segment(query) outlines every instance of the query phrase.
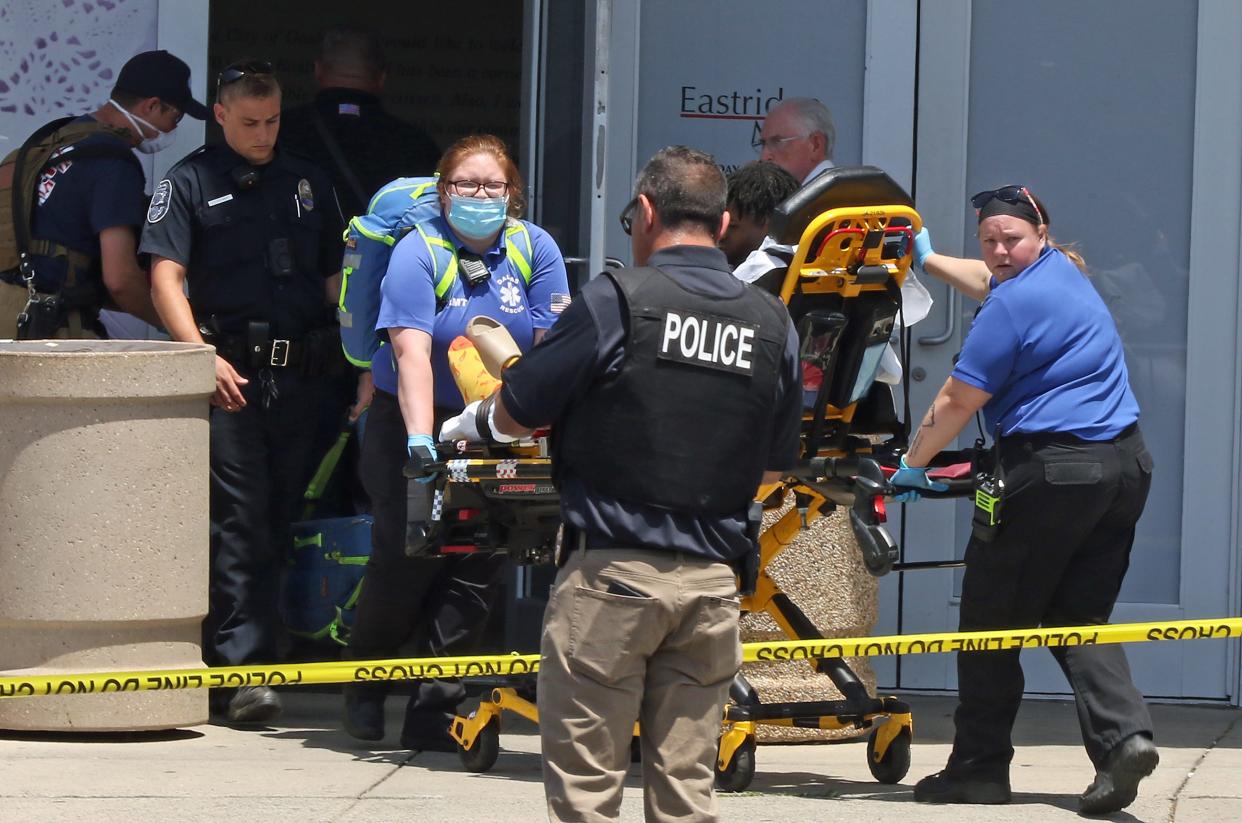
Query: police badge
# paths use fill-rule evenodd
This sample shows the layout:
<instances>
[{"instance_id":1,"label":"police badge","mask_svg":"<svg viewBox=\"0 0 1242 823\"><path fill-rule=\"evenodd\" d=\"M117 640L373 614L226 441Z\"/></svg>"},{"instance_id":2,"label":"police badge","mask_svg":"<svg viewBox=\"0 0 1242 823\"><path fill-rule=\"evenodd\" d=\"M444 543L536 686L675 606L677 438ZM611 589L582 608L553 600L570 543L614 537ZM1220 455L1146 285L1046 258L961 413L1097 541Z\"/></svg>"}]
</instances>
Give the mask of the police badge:
<instances>
[{"instance_id":1,"label":"police badge","mask_svg":"<svg viewBox=\"0 0 1242 823\"><path fill-rule=\"evenodd\" d=\"M314 206L314 194L310 182L304 178L299 181L297 191L298 201L302 209L308 212L313 210Z\"/></svg>"}]
</instances>

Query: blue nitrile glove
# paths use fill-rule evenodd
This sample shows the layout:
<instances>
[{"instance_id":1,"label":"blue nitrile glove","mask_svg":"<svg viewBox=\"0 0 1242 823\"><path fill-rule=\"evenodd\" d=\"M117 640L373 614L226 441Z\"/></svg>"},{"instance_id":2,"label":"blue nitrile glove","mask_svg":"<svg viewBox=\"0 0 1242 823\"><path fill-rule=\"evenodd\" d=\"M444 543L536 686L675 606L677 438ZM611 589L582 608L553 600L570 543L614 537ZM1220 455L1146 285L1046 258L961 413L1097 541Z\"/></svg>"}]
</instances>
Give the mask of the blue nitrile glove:
<instances>
[{"instance_id":1,"label":"blue nitrile glove","mask_svg":"<svg viewBox=\"0 0 1242 823\"><path fill-rule=\"evenodd\" d=\"M914 236L914 244L913 261L918 267L923 268L926 258L934 253L929 233L925 226Z\"/></svg>"},{"instance_id":2,"label":"blue nitrile glove","mask_svg":"<svg viewBox=\"0 0 1242 823\"><path fill-rule=\"evenodd\" d=\"M411 458L417 453L426 461L435 461L438 457L434 439L428 434L413 434L407 436L407 453ZM434 478L434 474L428 474L415 481L421 483L429 483Z\"/></svg>"},{"instance_id":3,"label":"blue nitrile glove","mask_svg":"<svg viewBox=\"0 0 1242 823\"><path fill-rule=\"evenodd\" d=\"M907 466L904 455L900 458L899 469L889 480L890 485L904 488L909 490L892 497L897 502L914 502L920 499L918 489L942 492L949 490L948 484L929 480L927 476L927 468L914 468Z\"/></svg>"}]
</instances>

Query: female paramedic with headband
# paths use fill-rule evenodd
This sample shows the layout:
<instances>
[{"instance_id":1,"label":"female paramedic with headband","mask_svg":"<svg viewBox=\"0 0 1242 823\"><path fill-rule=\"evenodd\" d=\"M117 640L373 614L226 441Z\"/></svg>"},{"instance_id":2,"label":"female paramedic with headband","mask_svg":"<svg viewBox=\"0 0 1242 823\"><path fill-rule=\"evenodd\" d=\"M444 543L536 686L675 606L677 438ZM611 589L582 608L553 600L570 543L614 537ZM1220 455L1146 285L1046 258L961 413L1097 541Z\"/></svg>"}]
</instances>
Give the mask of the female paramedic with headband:
<instances>
[{"instance_id":1,"label":"female paramedic with headband","mask_svg":"<svg viewBox=\"0 0 1242 823\"><path fill-rule=\"evenodd\" d=\"M474 316L483 315L504 324L523 352L540 339L556 318L556 309L569 301L564 259L554 240L539 226L517 219L524 209L523 182L501 139L489 134L458 139L444 154L437 167L441 215L416 227L396 244L384 279L377 330L387 330L390 342L373 361L375 392L361 449L362 474L373 508L372 548L347 652L351 659L393 658L412 636L431 654L464 653L482 631L494 598L494 580L505 562L501 555L407 556L406 480L401 472L409 456L435 457L434 425L463 409L463 399L450 371L446 351ZM406 711L401 741L405 749L456 750L447 728L465 691L459 682L418 681ZM345 688L345 728L353 737L374 742L383 739L386 684L354 683Z\"/></svg>"},{"instance_id":2,"label":"female paramedic with headband","mask_svg":"<svg viewBox=\"0 0 1242 823\"><path fill-rule=\"evenodd\" d=\"M891 484L913 490L935 488L924 467L954 440L980 408L999 440L996 464L979 470L973 531L966 549L960 618L960 631L1103 624L1108 620L1127 569L1137 523L1150 489L1152 461L1138 428L1139 408L1129 385L1121 340L1106 306L1089 281L1081 257L1059 246L1048 234L1048 211L1024 186L1007 186L973 196L983 263L935 254L924 234L919 262L929 271L982 302L955 367L918 428ZM1050 648L1074 691L1083 739L1097 776L1080 798L1080 811L1096 815L1122 809L1135 799L1138 784L1159 762L1149 712L1133 682L1122 646L1116 644ZM1004 803L1010 800L1011 731L1025 688L1018 650L958 653L959 704L955 714L956 738L946 767L915 785L915 801L938 803Z\"/></svg>"}]
</instances>

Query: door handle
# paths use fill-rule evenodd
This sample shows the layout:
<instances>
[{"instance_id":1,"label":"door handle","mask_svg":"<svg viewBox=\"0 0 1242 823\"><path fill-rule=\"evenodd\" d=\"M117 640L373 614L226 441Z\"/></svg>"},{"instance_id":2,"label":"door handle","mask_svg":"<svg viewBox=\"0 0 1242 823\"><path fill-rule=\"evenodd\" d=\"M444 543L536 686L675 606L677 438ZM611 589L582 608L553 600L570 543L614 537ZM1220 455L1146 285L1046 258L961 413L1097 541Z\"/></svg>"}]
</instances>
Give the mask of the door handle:
<instances>
[{"instance_id":1,"label":"door handle","mask_svg":"<svg viewBox=\"0 0 1242 823\"><path fill-rule=\"evenodd\" d=\"M960 294L954 287L946 285L948 293L947 314L944 329L940 334L919 337L917 341L920 345L933 346L944 344L954 337L956 330L957 319L960 312Z\"/></svg>"}]
</instances>

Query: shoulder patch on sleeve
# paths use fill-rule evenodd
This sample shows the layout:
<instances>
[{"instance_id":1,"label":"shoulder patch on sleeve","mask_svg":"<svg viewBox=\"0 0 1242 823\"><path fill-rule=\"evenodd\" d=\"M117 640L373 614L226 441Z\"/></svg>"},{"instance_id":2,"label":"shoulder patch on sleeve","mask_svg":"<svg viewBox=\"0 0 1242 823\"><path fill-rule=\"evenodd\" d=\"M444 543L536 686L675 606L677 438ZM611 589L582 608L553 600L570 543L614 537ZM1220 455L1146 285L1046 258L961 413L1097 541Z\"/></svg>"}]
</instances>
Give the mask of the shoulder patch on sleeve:
<instances>
[{"instance_id":1,"label":"shoulder patch on sleeve","mask_svg":"<svg viewBox=\"0 0 1242 823\"><path fill-rule=\"evenodd\" d=\"M169 179L165 177L155 188L147 213L147 223L152 224L157 223L165 217L169 209L172 189L172 185Z\"/></svg>"}]
</instances>

